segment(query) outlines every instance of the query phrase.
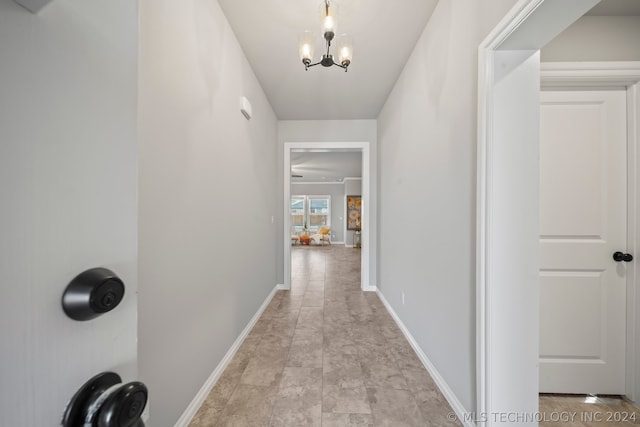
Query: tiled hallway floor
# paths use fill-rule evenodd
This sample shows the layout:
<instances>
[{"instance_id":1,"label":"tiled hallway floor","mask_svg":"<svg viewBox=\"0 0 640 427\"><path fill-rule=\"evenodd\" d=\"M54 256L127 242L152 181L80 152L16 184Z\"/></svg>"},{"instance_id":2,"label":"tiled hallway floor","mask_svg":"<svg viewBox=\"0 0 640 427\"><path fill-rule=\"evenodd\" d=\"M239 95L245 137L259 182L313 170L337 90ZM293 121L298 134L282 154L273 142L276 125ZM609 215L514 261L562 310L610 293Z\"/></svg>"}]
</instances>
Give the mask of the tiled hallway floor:
<instances>
[{"instance_id":1,"label":"tiled hallway floor","mask_svg":"<svg viewBox=\"0 0 640 427\"><path fill-rule=\"evenodd\" d=\"M539 400L541 422L538 424L542 427L628 427L635 425L640 425L640 410L626 400L618 397L602 397L579 395L553 395L541 394Z\"/></svg>"},{"instance_id":2,"label":"tiled hallway floor","mask_svg":"<svg viewBox=\"0 0 640 427\"><path fill-rule=\"evenodd\" d=\"M216 384L192 422L191 427L216 426L341 426L420 426L444 426L461 425L450 420L450 407L375 293L365 293L360 290L360 250L335 245L324 247L292 247L292 290L277 293Z\"/></svg>"}]
</instances>

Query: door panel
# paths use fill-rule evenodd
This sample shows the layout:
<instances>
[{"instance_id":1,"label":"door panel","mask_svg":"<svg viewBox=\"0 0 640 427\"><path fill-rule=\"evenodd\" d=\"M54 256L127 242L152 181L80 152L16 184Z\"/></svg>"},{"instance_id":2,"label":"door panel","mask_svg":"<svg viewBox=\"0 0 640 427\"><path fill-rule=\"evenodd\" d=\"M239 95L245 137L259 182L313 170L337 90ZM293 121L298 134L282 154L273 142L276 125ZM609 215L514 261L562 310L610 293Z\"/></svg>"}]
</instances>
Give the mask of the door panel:
<instances>
[{"instance_id":1,"label":"door panel","mask_svg":"<svg viewBox=\"0 0 640 427\"><path fill-rule=\"evenodd\" d=\"M606 159L605 152L606 140L602 136L602 105L597 103L577 102L543 103L542 116L541 140L548 142L541 147L544 162L541 177L541 212L546 213L541 218L540 231L542 239L560 237L577 239L592 238L600 238L603 230L603 196L602 192L603 174L607 169L604 163ZM543 97L551 96L547 93Z\"/></svg>"},{"instance_id":2,"label":"door panel","mask_svg":"<svg viewBox=\"0 0 640 427\"><path fill-rule=\"evenodd\" d=\"M544 359L578 357L582 359L599 359L602 355L602 309L601 305L603 286L601 272L574 271L541 271L541 299L546 305L543 311L545 316L541 318L541 330L545 332L541 343L540 354ZM572 307L571 316L566 316L566 307ZM576 295L579 295L579 304L576 304Z\"/></svg>"},{"instance_id":3,"label":"door panel","mask_svg":"<svg viewBox=\"0 0 640 427\"><path fill-rule=\"evenodd\" d=\"M42 427L59 425L67 402L85 381L102 371L114 370L127 382L136 379L137 329L136 291L137 287L137 152L136 148L137 2L98 0L72 0L52 3L37 16L11 1L0 1L0 215L0 331L0 425L16 427ZM60 303L66 286L78 274L91 267L107 267L124 281L126 288L123 301L115 310L91 321L74 321L64 314Z\"/></svg>"},{"instance_id":4,"label":"door panel","mask_svg":"<svg viewBox=\"0 0 640 427\"><path fill-rule=\"evenodd\" d=\"M540 323L540 391L563 393L600 393L623 394L625 390L625 305L626 281L624 270L611 258L614 251L626 249L626 95L624 91L542 92L541 97L540 263L541 306Z\"/></svg>"}]
</instances>

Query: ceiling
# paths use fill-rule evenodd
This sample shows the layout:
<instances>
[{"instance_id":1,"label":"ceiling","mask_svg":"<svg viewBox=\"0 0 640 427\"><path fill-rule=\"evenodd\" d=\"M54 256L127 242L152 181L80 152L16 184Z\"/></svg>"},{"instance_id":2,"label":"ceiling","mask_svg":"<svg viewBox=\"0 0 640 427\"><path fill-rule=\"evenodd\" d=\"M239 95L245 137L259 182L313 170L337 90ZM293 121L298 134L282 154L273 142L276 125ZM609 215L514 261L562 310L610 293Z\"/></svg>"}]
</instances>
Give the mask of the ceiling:
<instances>
[{"instance_id":1,"label":"ceiling","mask_svg":"<svg viewBox=\"0 0 640 427\"><path fill-rule=\"evenodd\" d=\"M435 7L438 0L339 0L338 33L348 32L354 37L354 57L347 73L337 67L326 69L318 65L306 72L298 56L298 36L304 29L318 33L315 60L322 49L319 6L323 0L218 0L253 70L280 120L376 119L380 111ZM292 174L300 174L303 178L292 178L291 182L337 182L345 177L360 177L362 172L361 154L353 152L292 153ZM586 14L593 16L640 16L640 0L604 0Z\"/></svg>"},{"instance_id":2,"label":"ceiling","mask_svg":"<svg viewBox=\"0 0 640 427\"><path fill-rule=\"evenodd\" d=\"M306 71L298 56L298 40L301 32L307 30L317 33L314 61L322 50L322 41L320 31L320 0L218 0L221 7L248 59L279 120L314 119L376 119L380 111L435 7L438 0L338 0L338 34L347 33L353 36L354 49L353 60L347 72L337 67L326 68L317 66Z\"/></svg>"},{"instance_id":3,"label":"ceiling","mask_svg":"<svg viewBox=\"0 0 640 427\"><path fill-rule=\"evenodd\" d=\"M339 151L341 152L332 151L330 152L291 152L292 175L302 175L302 177L292 177L291 183L300 182L343 182L345 177L362 177L362 152Z\"/></svg>"},{"instance_id":4,"label":"ceiling","mask_svg":"<svg viewBox=\"0 0 640 427\"><path fill-rule=\"evenodd\" d=\"M590 10L586 15L595 16L640 16L640 0L603 0L603 1Z\"/></svg>"},{"instance_id":5,"label":"ceiling","mask_svg":"<svg viewBox=\"0 0 640 427\"><path fill-rule=\"evenodd\" d=\"M347 73L337 67L326 68L317 66L306 71L298 56L298 39L301 32L307 30L317 33L315 62L324 48L320 32L320 6L323 0L218 0L218 1L279 120L376 119L436 5L439 0L333 0L339 5L338 22L338 34L347 32L354 37L354 59ZM604 0L587 15L640 16L640 0Z\"/></svg>"}]
</instances>

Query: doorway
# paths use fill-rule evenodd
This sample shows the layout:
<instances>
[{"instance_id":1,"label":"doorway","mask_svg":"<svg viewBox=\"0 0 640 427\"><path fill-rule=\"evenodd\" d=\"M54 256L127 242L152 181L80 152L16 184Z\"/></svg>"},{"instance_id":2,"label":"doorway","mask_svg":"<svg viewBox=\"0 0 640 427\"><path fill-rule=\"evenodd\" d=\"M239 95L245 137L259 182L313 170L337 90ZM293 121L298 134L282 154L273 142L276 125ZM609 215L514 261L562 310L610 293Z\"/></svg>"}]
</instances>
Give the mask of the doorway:
<instances>
[{"instance_id":1,"label":"doorway","mask_svg":"<svg viewBox=\"0 0 640 427\"><path fill-rule=\"evenodd\" d=\"M539 100L540 66L539 49L599 1L557 2L546 0L531 0L518 3L480 46L479 52L477 238L477 411L487 417L478 424L484 426L501 424L489 415L502 412L537 413L538 407L539 373L538 369L539 339L539 200ZM638 342L627 347L627 362L632 365L633 372L627 372L628 396L637 396L638 374L636 353ZM627 86L628 104L636 119L638 115L638 86ZM638 294L630 287L628 292L632 313L637 305ZM637 128L630 126L630 139L636 144L638 139ZM634 238L629 249L636 245L636 231L630 231ZM538 425L533 418L522 425ZM637 229L637 217L630 228ZM629 329L638 327L635 320ZM637 192L635 177L632 186ZM634 193L633 204L638 203Z\"/></svg>"},{"instance_id":2,"label":"doorway","mask_svg":"<svg viewBox=\"0 0 640 427\"><path fill-rule=\"evenodd\" d=\"M371 227L376 225L371 224L371 212L374 207L370 206L370 159L369 154L370 148L368 142L330 142L304 143L286 142L284 146L284 214L283 223L284 227L284 289L291 289L291 246L290 242L291 236L291 162L292 152L300 151L315 152L339 151L350 152L356 151L361 153L362 159L362 192L361 261L361 290L366 291L375 291L376 287L370 285L369 280L370 274L371 256L374 252L370 247Z\"/></svg>"},{"instance_id":3,"label":"doorway","mask_svg":"<svg viewBox=\"0 0 640 427\"><path fill-rule=\"evenodd\" d=\"M638 213L640 213L638 172L640 139L638 128L640 124L640 62L621 62L615 63L604 62L600 63L542 63L541 85L543 90L557 90L561 88L568 89L572 95L582 90L595 91L600 94L606 91L621 92L626 114L626 128L625 141L623 149L626 156L626 180L624 184L627 188L625 200L627 205L625 226L627 230L624 234L622 247L632 254L638 255L639 230L638 223ZM624 373L622 392L617 392L638 403L640 396L640 361L637 356L640 352L640 343L636 338L639 325L636 319L640 296L636 288L637 268L637 259L632 262L624 262L616 263L616 275L626 276L625 292L626 306L620 311L626 311L626 316L622 321L627 334L623 337L626 350L620 363Z\"/></svg>"}]
</instances>

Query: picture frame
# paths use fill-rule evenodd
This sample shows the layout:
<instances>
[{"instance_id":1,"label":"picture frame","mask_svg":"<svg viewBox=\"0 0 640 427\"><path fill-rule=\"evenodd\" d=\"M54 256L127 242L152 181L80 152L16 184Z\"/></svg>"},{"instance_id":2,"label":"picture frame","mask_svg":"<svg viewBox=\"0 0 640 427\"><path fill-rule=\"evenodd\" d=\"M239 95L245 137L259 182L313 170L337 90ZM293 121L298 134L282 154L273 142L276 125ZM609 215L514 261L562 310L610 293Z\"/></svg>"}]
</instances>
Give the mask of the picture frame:
<instances>
[{"instance_id":1,"label":"picture frame","mask_svg":"<svg viewBox=\"0 0 640 427\"><path fill-rule=\"evenodd\" d=\"M347 230L356 231L361 231L362 199L362 195L347 195L346 199L347 203Z\"/></svg>"}]
</instances>

